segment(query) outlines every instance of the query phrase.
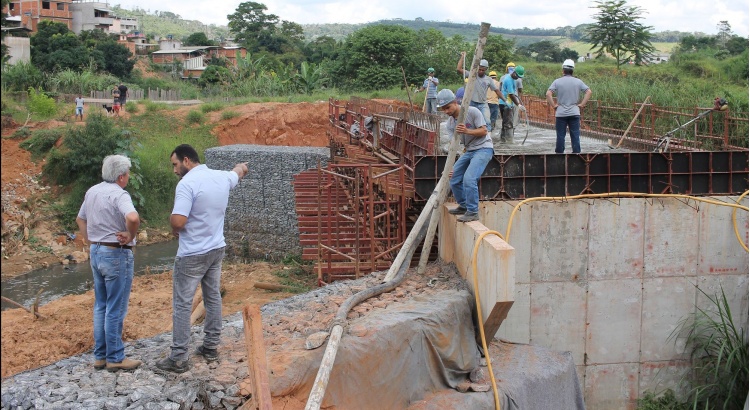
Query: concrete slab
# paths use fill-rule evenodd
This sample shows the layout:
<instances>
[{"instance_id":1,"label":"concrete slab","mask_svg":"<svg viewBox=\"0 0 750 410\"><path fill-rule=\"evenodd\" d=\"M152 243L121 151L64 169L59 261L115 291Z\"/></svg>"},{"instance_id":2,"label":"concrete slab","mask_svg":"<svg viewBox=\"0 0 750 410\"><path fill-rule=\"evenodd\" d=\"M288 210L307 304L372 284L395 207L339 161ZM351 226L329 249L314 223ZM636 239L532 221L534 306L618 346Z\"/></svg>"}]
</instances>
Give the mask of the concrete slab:
<instances>
[{"instance_id":1,"label":"concrete slab","mask_svg":"<svg viewBox=\"0 0 750 410\"><path fill-rule=\"evenodd\" d=\"M672 389L675 393L678 399L684 399L686 395L684 389L678 388L680 382L690 369L690 365L689 361L660 361L656 362L643 362L640 366L639 395L643 396L646 392L650 392L659 395L667 389Z\"/></svg>"},{"instance_id":2,"label":"concrete slab","mask_svg":"<svg viewBox=\"0 0 750 410\"><path fill-rule=\"evenodd\" d=\"M638 375L639 365L635 363L622 363L618 364L594 365L586 367L584 394L586 405L589 409L608 410L635 409L639 392Z\"/></svg>"},{"instance_id":3,"label":"concrete slab","mask_svg":"<svg viewBox=\"0 0 750 410\"><path fill-rule=\"evenodd\" d=\"M661 361L677 359L683 357L688 358L685 349L685 334L670 340L670 336L677 328L679 322L694 311L696 291L694 280L684 277L665 277L643 279L643 297L641 347L641 361Z\"/></svg>"},{"instance_id":4,"label":"concrete slab","mask_svg":"<svg viewBox=\"0 0 750 410\"><path fill-rule=\"evenodd\" d=\"M592 280L632 278L641 278L643 268L643 244L642 240L645 216L644 211L644 201L639 199L615 199L611 200L596 200L596 204L590 207L589 232L589 242L588 279Z\"/></svg>"},{"instance_id":5,"label":"concrete slab","mask_svg":"<svg viewBox=\"0 0 750 410\"><path fill-rule=\"evenodd\" d=\"M644 277L679 276L695 276L697 267L699 239L695 232L699 232L700 214L690 208L682 201L675 199L666 199L645 202L644 247Z\"/></svg>"},{"instance_id":6,"label":"concrete slab","mask_svg":"<svg viewBox=\"0 0 750 410\"><path fill-rule=\"evenodd\" d=\"M585 322L587 323L586 344L587 364L596 364L630 362L638 362L641 326L641 314L642 300L640 279L623 279L621 280L593 281L589 282L587 313Z\"/></svg>"},{"instance_id":7,"label":"concrete slab","mask_svg":"<svg viewBox=\"0 0 750 410\"><path fill-rule=\"evenodd\" d=\"M530 294L531 284L524 284L516 283L516 287L515 300L513 306L495 336L500 339L515 343L530 343L530 302L531 304Z\"/></svg>"},{"instance_id":8,"label":"concrete slab","mask_svg":"<svg viewBox=\"0 0 750 410\"><path fill-rule=\"evenodd\" d=\"M585 324L586 300L586 289L579 284L568 282L548 282L544 283L531 283L531 308L530 327L531 343L535 345L558 348L571 351L576 365L584 365L585 341Z\"/></svg>"},{"instance_id":9,"label":"concrete slab","mask_svg":"<svg viewBox=\"0 0 750 410\"><path fill-rule=\"evenodd\" d=\"M515 249L516 269L516 283L530 283L531 251L531 223L533 210L531 205L522 205L514 216L511 225L510 237L505 240ZM486 206L480 203L481 220L489 229L498 231L504 236L506 233L510 217L513 209L520 201L498 201Z\"/></svg>"},{"instance_id":10,"label":"concrete slab","mask_svg":"<svg viewBox=\"0 0 750 410\"><path fill-rule=\"evenodd\" d=\"M531 239L531 268L531 282L566 281L586 280L587 274L589 211L589 205L581 200L562 203L553 203L535 202L532 206L532 213L538 217L533 218L531 230L534 234Z\"/></svg>"},{"instance_id":11,"label":"concrete slab","mask_svg":"<svg viewBox=\"0 0 750 410\"><path fill-rule=\"evenodd\" d=\"M700 223L699 236L700 240L698 270L698 275L723 274L748 274L748 259L747 254L736 239L732 222L732 212L734 208L705 204L700 206ZM748 238L748 213L743 211L737 211L737 221L740 234L746 245ZM715 199L727 202L736 202L734 197L715 197ZM748 205L745 197L743 204Z\"/></svg>"}]
</instances>

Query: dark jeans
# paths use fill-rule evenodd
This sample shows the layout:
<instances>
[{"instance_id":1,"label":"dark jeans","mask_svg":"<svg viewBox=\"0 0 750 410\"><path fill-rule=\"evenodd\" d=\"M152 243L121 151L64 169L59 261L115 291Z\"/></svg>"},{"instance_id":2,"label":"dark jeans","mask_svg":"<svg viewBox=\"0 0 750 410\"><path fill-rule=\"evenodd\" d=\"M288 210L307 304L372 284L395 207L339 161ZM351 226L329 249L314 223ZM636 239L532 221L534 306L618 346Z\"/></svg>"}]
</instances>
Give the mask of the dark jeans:
<instances>
[{"instance_id":1,"label":"dark jeans","mask_svg":"<svg viewBox=\"0 0 750 410\"><path fill-rule=\"evenodd\" d=\"M513 118L513 108L507 105L503 104L500 107L502 115L502 130L514 129Z\"/></svg>"},{"instance_id":2,"label":"dark jeans","mask_svg":"<svg viewBox=\"0 0 750 410\"><path fill-rule=\"evenodd\" d=\"M496 127L495 126L495 123L498 118L499 112L499 104L488 103L488 104L490 111L490 123L492 128Z\"/></svg>"},{"instance_id":3,"label":"dark jeans","mask_svg":"<svg viewBox=\"0 0 750 410\"><path fill-rule=\"evenodd\" d=\"M566 117L556 117L555 128L556 126L556 144L555 153L564 153L565 147L565 143L566 129L569 129L570 133L571 143L573 153L581 153L580 140L580 116L568 116Z\"/></svg>"}]
</instances>

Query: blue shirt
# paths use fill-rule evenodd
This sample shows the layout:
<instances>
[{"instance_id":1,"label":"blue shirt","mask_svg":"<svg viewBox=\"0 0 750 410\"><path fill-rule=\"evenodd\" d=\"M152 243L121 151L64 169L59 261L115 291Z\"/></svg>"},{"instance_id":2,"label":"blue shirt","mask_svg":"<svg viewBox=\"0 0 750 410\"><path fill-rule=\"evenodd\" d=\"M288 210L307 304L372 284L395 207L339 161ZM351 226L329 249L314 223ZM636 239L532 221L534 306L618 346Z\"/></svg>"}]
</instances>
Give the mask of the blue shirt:
<instances>
[{"instance_id":1,"label":"blue shirt","mask_svg":"<svg viewBox=\"0 0 750 410\"><path fill-rule=\"evenodd\" d=\"M179 233L179 245L177 256L188 256L201 254L226 246L223 233L225 212L228 204L229 191L237 185L239 180L238 174L232 171L213 170L202 164L191 169L179 182L176 188L175 201L172 214L187 216L187 221L184 227Z\"/></svg>"},{"instance_id":2,"label":"blue shirt","mask_svg":"<svg viewBox=\"0 0 750 410\"><path fill-rule=\"evenodd\" d=\"M426 89L427 93L426 98L437 98L437 87L439 83L438 78L434 77L429 77L424 80L422 88Z\"/></svg>"},{"instance_id":3,"label":"blue shirt","mask_svg":"<svg viewBox=\"0 0 750 410\"><path fill-rule=\"evenodd\" d=\"M501 105L514 106L513 100L510 98L510 94L517 95L516 83L514 79L509 75L504 75L502 79L501 90L503 96L503 100L499 100Z\"/></svg>"}]
</instances>

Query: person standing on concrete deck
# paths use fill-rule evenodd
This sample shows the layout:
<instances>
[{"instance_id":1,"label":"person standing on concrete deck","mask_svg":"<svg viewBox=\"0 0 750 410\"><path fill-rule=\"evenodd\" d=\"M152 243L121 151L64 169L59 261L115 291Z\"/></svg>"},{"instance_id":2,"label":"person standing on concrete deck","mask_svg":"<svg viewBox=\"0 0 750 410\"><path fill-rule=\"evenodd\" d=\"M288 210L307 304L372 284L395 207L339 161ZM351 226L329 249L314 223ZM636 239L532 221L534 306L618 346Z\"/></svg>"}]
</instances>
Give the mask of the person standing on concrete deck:
<instances>
[{"instance_id":1,"label":"person standing on concrete deck","mask_svg":"<svg viewBox=\"0 0 750 410\"><path fill-rule=\"evenodd\" d=\"M501 102L500 106L502 113L502 129L500 139L501 143L513 143L514 124L513 119L513 110L517 107L518 110L525 111L517 94L516 85L516 79L523 78L525 71L523 66L518 66L506 76L505 76L501 85L501 91L505 98Z\"/></svg>"},{"instance_id":2,"label":"person standing on concrete deck","mask_svg":"<svg viewBox=\"0 0 750 410\"><path fill-rule=\"evenodd\" d=\"M428 76L424 81L422 86L416 92L424 91L426 88L427 92L425 104L427 113L433 114L437 113L436 101L437 97L437 87L439 83L438 78L434 76L435 70L431 66L427 71Z\"/></svg>"},{"instance_id":3,"label":"person standing on concrete deck","mask_svg":"<svg viewBox=\"0 0 750 410\"><path fill-rule=\"evenodd\" d=\"M488 132L492 130L492 126L490 123L490 110L487 101L487 97L488 89L494 91L498 98L502 98L499 88L495 84L495 83L490 77L485 75L488 68L488 60L482 59L479 64L477 75L474 85L473 95L471 96L470 105L477 108L482 112ZM466 52L462 52L457 64L457 71L465 78L469 78L470 71L464 69L463 62L465 58Z\"/></svg>"},{"instance_id":4,"label":"person standing on concrete deck","mask_svg":"<svg viewBox=\"0 0 750 410\"><path fill-rule=\"evenodd\" d=\"M93 311L94 367L97 371L105 368L112 372L119 370L132 370L140 366L141 361L125 358L122 337L123 325L127 312L133 277L135 240L140 220L129 193L123 189L129 183L131 162L129 158L121 155L109 155L103 160L102 171L102 182L92 187L86 192L84 200L76 219L84 244L90 243L90 263L93 275L95 301Z\"/></svg>"},{"instance_id":5,"label":"person standing on concrete deck","mask_svg":"<svg viewBox=\"0 0 750 410\"><path fill-rule=\"evenodd\" d=\"M179 238L179 245L173 268L173 339L170 356L156 362L156 367L165 371L182 373L190 369L189 352L192 302L197 286L201 284L205 309L204 332L205 336L202 345L197 347L195 353L202 356L208 361L217 361L222 322L222 304L220 290L221 267L224 255L225 243L223 232L225 213L228 203L229 193L248 172L247 162L238 164L230 171L213 170L200 163L197 152L190 145L184 144L175 148L170 157L174 173L181 178L176 187L175 202L170 219L173 235Z\"/></svg>"},{"instance_id":6,"label":"person standing on concrete deck","mask_svg":"<svg viewBox=\"0 0 750 410\"><path fill-rule=\"evenodd\" d=\"M479 192L478 187L478 182L481 175L494 154L492 140L487 129L484 118L478 108L470 106L466 112L464 123L457 124L460 108L452 91L448 89L442 89L438 94L438 107L448 115L447 129L451 136L457 131L460 135L460 141L464 146L465 151L455 163L450 181L450 186L458 207L449 211L450 214L457 215L463 214L456 219L461 222L478 221Z\"/></svg>"},{"instance_id":7,"label":"person standing on concrete deck","mask_svg":"<svg viewBox=\"0 0 750 410\"><path fill-rule=\"evenodd\" d=\"M555 109L556 144L555 153L564 153L565 147L565 143L566 129L569 129L572 148L572 153L580 153L580 109L585 107L592 94L591 89L580 79L573 77L575 65L572 59L566 59L562 65L563 77L554 80L546 93L546 99L549 106ZM580 95L583 91L584 95L579 104ZM556 103L553 98L553 94L557 95Z\"/></svg>"},{"instance_id":8,"label":"person standing on concrete deck","mask_svg":"<svg viewBox=\"0 0 750 410\"><path fill-rule=\"evenodd\" d=\"M505 78L511 74L515 70L516 64L513 62L509 62L506 66L506 73L502 76L501 76L499 80L500 84L502 84ZM515 80L517 94L520 99L522 94L523 82L522 84L523 78L519 78ZM514 129L518 125L519 121L519 110L514 105L513 112L513 121Z\"/></svg>"},{"instance_id":9,"label":"person standing on concrete deck","mask_svg":"<svg viewBox=\"0 0 750 410\"><path fill-rule=\"evenodd\" d=\"M488 89L487 94L487 100L490 111L490 123L492 128L494 128L499 114L499 99L497 95L493 91ZM490 71L489 75L490 77L498 88L500 87L500 83L497 80L497 73L494 71Z\"/></svg>"}]
</instances>

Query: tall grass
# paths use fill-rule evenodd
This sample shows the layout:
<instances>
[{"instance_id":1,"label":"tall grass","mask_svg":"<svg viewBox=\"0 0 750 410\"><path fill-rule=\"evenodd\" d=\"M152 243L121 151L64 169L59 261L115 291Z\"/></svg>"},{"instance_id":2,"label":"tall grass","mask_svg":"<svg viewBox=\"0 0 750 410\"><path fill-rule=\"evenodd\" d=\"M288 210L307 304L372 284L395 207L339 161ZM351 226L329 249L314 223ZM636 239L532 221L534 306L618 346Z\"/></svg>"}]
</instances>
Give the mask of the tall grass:
<instances>
[{"instance_id":1,"label":"tall grass","mask_svg":"<svg viewBox=\"0 0 750 410\"><path fill-rule=\"evenodd\" d=\"M117 84L121 81L116 77L109 74L104 74L96 73L90 70L75 71L66 68L66 70L55 73L48 78L46 82L46 89L59 93L88 95L91 90L102 90L109 89L113 84Z\"/></svg>"},{"instance_id":2,"label":"tall grass","mask_svg":"<svg viewBox=\"0 0 750 410\"><path fill-rule=\"evenodd\" d=\"M3 91L26 91L29 87L38 88L42 86L45 78L43 73L30 63L24 62L19 62L13 65L7 64L2 64L2 74L0 77Z\"/></svg>"}]
</instances>

